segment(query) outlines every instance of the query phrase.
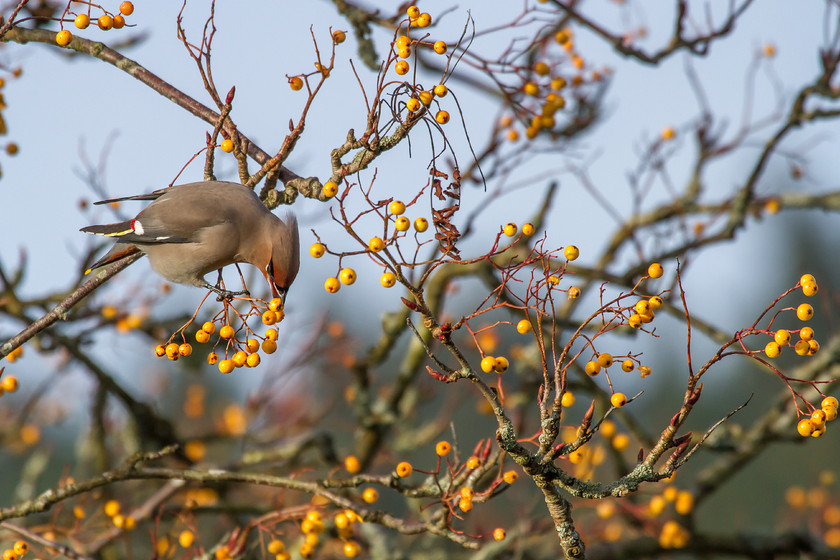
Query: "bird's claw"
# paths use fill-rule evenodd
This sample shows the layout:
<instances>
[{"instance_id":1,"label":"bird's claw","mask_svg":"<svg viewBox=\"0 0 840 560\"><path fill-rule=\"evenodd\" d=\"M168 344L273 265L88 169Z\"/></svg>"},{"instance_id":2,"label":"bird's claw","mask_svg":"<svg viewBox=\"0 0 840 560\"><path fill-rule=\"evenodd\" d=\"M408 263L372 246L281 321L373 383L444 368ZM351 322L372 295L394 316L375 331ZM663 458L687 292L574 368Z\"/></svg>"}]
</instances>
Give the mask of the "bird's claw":
<instances>
[{"instance_id":1,"label":"bird's claw","mask_svg":"<svg viewBox=\"0 0 840 560\"><path fill-rule=\"evenodd\" d=\"M217 294L216 301L220 302L225 300L229 300L233 299L238 296L243 296L250 297L250 293L247 289L239 291L231 291L208 285L207 288Z\"/></svg>"}]
</instances>

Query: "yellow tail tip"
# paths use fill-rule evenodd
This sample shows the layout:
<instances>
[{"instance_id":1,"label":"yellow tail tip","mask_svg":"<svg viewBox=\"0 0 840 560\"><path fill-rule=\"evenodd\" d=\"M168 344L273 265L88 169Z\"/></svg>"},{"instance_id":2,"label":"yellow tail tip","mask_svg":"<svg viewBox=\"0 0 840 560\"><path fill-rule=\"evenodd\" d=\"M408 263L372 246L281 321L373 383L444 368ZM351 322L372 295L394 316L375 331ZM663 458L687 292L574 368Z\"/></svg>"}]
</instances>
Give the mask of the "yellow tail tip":
<instances>
[{"instance_id":1,"label":"yellow tail tip","mask_svg":"<svg viewBox=\"0 0 840 560\"><path fill-rule=\"evenodd\" d=\"M84 275L87 275L93 270L89 268L90 269L87 269L84 273Z\"/></svg>"}]
</instances>

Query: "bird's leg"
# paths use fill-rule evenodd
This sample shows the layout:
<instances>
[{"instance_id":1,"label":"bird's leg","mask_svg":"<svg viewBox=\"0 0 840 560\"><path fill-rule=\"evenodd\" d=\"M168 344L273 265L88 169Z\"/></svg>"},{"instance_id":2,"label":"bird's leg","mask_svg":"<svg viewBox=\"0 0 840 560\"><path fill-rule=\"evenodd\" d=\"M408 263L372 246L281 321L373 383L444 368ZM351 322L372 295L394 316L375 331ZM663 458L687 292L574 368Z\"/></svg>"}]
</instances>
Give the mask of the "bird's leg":
<instances>
[{"instance_id":1,"label":"bird's leg","mask_svg":"<svg viewBox=\"0 0 840 560\"><path fill-rule=\"evenodd\" d=\"M235 298L233 297L244 295L249 297L250 295L247 289L239 291L230 291L223 288L222 273L221 269L217 272L219 273L217 285L213 286L206 282L205 283L205 287L217 294L217 301L228 300Z\"/></svg>"}]
</instances>

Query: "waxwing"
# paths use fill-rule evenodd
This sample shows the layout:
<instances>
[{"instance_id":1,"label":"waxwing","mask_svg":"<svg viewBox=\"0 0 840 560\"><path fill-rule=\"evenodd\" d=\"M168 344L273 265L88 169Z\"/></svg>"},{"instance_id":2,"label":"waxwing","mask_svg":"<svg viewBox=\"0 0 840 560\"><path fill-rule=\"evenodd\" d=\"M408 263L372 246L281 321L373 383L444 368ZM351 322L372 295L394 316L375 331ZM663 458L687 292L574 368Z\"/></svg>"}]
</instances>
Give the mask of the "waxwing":
<instances>
[{"instance_id":1,"label":"waxwing","mask_svg":"<svg viewBox=\"0 0 840 560\"><path fill-rule=\"evenodd\" d=\"M132 200L149 200L153 201L133 219L118 223L84 227L80 231L116 238L117 242L105 256L91 266L91 270L113 262L139 250L148 255L152 269L171 282L207 288L227 298L244 292L230 292L211 285L203 278L206 274L234 263L249 263L257 267L267 279L274 295L283 297L297 275L299 268L299 235L296 218L291 215L282 220L269 211L251 189L237 183L217 181L204 181L165 188L148 194L105 200L95 204Z\"/></svg>"}]
</instances>

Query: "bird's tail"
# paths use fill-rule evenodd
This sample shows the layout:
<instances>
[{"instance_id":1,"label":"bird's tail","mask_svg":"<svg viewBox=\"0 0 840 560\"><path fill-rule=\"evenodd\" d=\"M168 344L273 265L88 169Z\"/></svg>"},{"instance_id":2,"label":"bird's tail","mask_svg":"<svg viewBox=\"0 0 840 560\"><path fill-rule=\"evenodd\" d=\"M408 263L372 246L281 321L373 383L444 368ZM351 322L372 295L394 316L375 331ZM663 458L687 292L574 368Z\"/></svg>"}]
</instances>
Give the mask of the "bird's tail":
<instances>
[{"instance_id":1,"label":"bird's tail","mask_svg":"<svg viewBox=\"0 0 840 560\"><path fill-rule=\"evenodd\" d=\"M89 274L92 270L117 261L135 253L140 251L135 245L122 243L116 243L105 255L92 265L85 271L85 275ZM94 228L109 227L107 226L90 226Z\"/></svg>"},{"instance_id":2,"label":"bird's tail","mask_svg":"<svg viewBox=\"0 0 840 560\"><path fill-rule=\"evenodd\" d=\"M94 225L83 227L80 231L88 233L110 237L116 237L128 234L133 233L132 220L125 220L127 221L112 224L98 225Z\"/></svg>"}]
</instances>

